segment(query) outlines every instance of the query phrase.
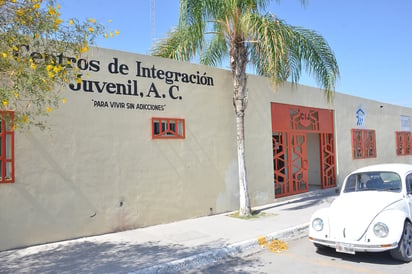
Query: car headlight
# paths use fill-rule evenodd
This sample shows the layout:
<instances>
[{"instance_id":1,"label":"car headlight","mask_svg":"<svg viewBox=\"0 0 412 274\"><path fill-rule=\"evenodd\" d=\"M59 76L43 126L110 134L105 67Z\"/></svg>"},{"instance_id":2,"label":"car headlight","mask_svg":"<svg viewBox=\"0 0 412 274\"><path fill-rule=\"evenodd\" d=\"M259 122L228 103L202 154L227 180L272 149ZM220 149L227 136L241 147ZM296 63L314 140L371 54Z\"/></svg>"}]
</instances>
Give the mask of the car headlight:
<instances>
[{"instance_id":1,"label":"car headlight","mask_svg":"<svg viewBox=\"0 0 412 274\"><path fill-rule=\"evenodd\" d=\"M374 234L378 237L383 238L387 236L389 231L389 229L387 225L381 222L379 222L375 224L373 228Z\"/></svg>"},{"instance_id":2,"label":"car headlight","mask_svg":"<svg viewBox=\"0 0 412 274\"><path fill-rule=\"evenodd\" d=\"M323 228L323 220L319 218L315 218L312 222L312 228L317 231L321 231Z\"/></svg>"}]
</instances>

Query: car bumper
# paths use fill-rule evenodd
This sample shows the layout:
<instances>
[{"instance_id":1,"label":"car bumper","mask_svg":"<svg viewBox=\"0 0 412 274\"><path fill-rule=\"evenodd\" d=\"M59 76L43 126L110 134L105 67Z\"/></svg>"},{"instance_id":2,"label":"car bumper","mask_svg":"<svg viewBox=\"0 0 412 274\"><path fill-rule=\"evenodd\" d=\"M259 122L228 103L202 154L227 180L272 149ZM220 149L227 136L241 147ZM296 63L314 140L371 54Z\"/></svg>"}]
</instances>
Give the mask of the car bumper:
<instances>
[{"instance_id":1,"label":"car bumper","mask_svg":"<svg viewBox=\"0 0 412 274\"><path fill-rule=\"evenodd\" d=\"M319 239L311 237L309 237L309 240L316 244L333 248L338 252L346 253L350 254L354 254L357 252L381 252L389 250L396 248L398 244L397 242L386 244L376 244L362 243L350 241L344 242L335 241L323 239Z\"/></svg>"}]
</instances>

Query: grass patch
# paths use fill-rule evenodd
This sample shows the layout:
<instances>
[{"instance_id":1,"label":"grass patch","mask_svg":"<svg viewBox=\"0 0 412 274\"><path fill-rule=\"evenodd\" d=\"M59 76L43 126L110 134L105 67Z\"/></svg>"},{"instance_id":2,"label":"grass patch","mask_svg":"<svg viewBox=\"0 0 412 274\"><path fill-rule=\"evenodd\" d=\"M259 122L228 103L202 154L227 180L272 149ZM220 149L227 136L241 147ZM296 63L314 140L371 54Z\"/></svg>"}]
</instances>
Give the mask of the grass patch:
<instances>
[{"instance_id":1,"label":"grass patch","mask_svg":"<svg viewBox=\"0 0 412 274\"><path fill-rule=\"evenodd\" d=\"M249 216L239 216L239 211L233 212L235 213L228 214L227 216L235 218L244 219L246 220L251 219L255 219L261 217L267 216L268 214L262 211L257 210L253 210L251 215Z\"/></svg>"}]
</instances>

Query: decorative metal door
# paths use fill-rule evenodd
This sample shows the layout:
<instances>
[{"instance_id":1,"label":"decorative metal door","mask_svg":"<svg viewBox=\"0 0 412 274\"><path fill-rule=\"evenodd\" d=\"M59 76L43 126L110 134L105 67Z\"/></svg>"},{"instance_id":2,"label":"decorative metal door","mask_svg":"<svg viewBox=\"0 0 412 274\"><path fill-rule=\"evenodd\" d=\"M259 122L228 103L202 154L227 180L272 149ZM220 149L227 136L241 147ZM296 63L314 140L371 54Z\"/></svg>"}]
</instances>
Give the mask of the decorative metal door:
<instances>
[{"instance_id":1,"label":"decorative metal door","mask_svg":"<svg viewBox=\"0 0 412 274\"><path fill-rule=\"evenodd\" d=\"M283 194L287 193L288 187L288 160L287 155L288 157L287 148L287 132L279 132L273 134L272 138L273 146L273 158L274 172L275 194L276 197L281 196L286 196Z\"/></svg>"},{"instance_id":2,"label":"decorative metal door","mask_svg":"<svg viewBox=\"0 0 412 274\"><path fill-rule=\"evenodd\" d=\"M300 193L308 191L308 172L307 149L307 142L306 135L302 134L281 132L273 133L273 152L274 172L275 192L275 196L278 197L286 196Z\"/></svg>"},{"instance_id":3,"label":"decorative metal door","mask_svg":"<svg viewBox=\"0 0 412 274\"><path fill-rule=\"evenodd\" d=\"M325 188L336 187L336 178L335 174L336 174L334 146L334 141L333 134L323 133L324 134L319 134L320 138L320 150L321 172L321 187Z\"/></svg>"},{"instance_id":4,"label":"decorative metal door","mask_svg":"<svg viewBox=\"0 0 412 274\"><path fill-rule=\"evenodd\" d=\"M308 191L309 186L308 177L308 173L307 138L308 134L317 134L319 138L320 168L321 178L320 186L323 188L336 187L336 172L334 146L333 123L333 110L311 108L300 106L295 106L277 103L271 103L272 121L272 130L274 177L275 197L279 197L291 195Z\"/></svg>"}]
</instances>

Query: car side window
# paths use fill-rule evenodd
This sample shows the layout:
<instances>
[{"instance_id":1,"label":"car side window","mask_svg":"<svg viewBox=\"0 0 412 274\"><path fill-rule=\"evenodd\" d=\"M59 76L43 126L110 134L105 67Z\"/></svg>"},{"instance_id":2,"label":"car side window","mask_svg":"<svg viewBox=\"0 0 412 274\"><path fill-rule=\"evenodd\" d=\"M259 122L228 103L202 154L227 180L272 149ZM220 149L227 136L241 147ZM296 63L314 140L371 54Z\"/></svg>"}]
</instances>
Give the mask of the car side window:
<instances>
[{"instance_id":1,"label":"car side window","mask_svg":"<svg viewBox=\"0 0 412 274\"><path fill-rule=\"evenodd\" d=\"M410 175L407 175L406 180L406 186L407 192L408 194L412 194L412 174L408 174Z\"/></svg>"}]
</instances>

